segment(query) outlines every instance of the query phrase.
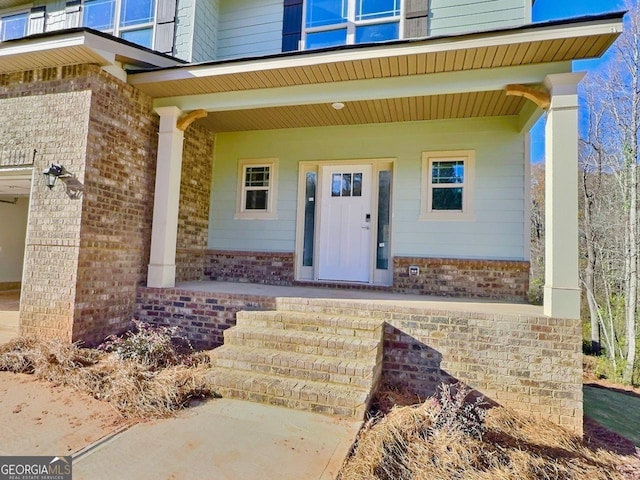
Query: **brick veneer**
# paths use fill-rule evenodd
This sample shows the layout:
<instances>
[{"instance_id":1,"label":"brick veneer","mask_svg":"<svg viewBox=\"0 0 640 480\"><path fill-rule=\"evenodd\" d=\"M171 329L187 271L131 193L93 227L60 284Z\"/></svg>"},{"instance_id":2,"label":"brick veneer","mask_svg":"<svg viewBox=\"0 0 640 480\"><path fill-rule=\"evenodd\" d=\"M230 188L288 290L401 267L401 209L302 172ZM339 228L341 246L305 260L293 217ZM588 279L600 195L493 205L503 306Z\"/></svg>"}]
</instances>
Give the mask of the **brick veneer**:
<instances>
[{"instance_id":1,"label":"brick veneer","mask_svg":"<svg viewBox=\"0 0 640 480\"><path fill-rule=\"evenodd\" d=\"M205 270L205 278L211 280L245 282L278 285L292 285L294 278L294 253L286 253L254 252L210 250L207 254L207 266Z\"/></svg>"},{"instance_id":2,"label":"brick veneer","mask_svg":"<svg viewBox=\"0 0 640 480\"><path fill-rule=\"evenodd\" d=\"M196 124L192 124L185 133L183 154L178 222L176 262L176 281L194 281L203 279L207 258L206 254L208 239L209 212L213 148L214 136L210 131Z\"/></svg>"},{"instance_id":3,"label":"brick veneer","mask_svg":"<svg viewBox=\"0 0 640 480\"><path fill-rule=\"evenodd\" d=\"M77 65L28 71L0 76L0 109L4 117L12 120L0 124L0 143L24 151L37 149L34 164L34 186L30 200L30 211L26 237L24 282L22 288L20 320L22 333L95 343L126 326L134 312L136 286L145 280L149 245L157 139L157 117L153 112L151 99L134 88L116 79L95 66ZM51 190L45 187L40 171L52 163L60 163L76 177L61 181Z\"/></svg>"},{"instance_id":4,"label":"brick veneer","mask_svg":"<svg viewBox=\"0 0 640 480\"><path fill-rule=\"evenodd\" d=\"M472 297L522 301L527 299L529 280L529 261L477 260L410 257L394 257L393 264L393 289L398 292L431 295L463 297ZM412 264L419 267L419 275L413 276L409 274L409 268Z\"/></svg>"},{"instance_id":5,"label":"brick veneer","mask_svg":"<svg viewBox=\"0 0 640 480\"><path fill-rule=\"evenodd\" d=\"M312 299L278 299L278 308L301 310L307 312L329 312L333 315L362 315L368 318L380 318L386 322L384 342L383 381L405 387L424 398L432 394L440 382L462 381L488 398L500 404L534 417L544 418L565 426L578 434L582 434L582 379L581 320L557 319L539 316L456 310L454 305L450 311L430 308L427 301L423 307L395 305L384 303Z\"/></svg>"},{"instance_id":6,"label":"brick veneer","mask_svg":"<svg viewBox=\"0 0 640 480\"><path fill-rule=\"evenodd\" d=\"M162 289L139 287L137 293L137 303L135 317L140 320L156 325L169 326L180 326L195 348L214 348L223 344L223 334L224 330L236 324L235 313L240 310L267 310L275 308L275 298L253 295L227 294L189 291L178 289Z\"/></svg>"},{"instance_id":7,"label":"brick veneer","mask_svg":"<svg viewBox=\"0 0 640 480\"><path fill-rule=\"evenodd\" d=\"M393 285L389 287L358 284L305 282L294 281L294 253L251 252L210 250L207 255L204 279L282 285L328 286L341 288L390 290L400 293L476 298L487 298L511 301L526 301L528 297L529 271L529 261L479 260L408 257L393 257ZM418 266L420 271L416 276L409 275L409 268L412 264ZM200 279L194 276L191 280ZM185 262L189 261L185 254Z\"/></svg>"}]
</instances>

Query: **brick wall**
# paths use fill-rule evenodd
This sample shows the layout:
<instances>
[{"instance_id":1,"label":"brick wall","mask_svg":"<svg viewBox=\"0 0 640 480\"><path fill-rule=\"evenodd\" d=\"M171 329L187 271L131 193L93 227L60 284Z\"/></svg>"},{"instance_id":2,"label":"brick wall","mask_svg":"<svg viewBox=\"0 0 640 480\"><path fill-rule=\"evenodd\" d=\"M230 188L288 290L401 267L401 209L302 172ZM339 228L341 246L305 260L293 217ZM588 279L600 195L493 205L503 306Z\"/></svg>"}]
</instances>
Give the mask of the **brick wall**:
<instances>
[{"instance_id":1,"label":"brick wall","mask_svg":"<svg viewBox=\"0 0 640 480\"><path fill-rule=\"evenodd\" d=\"M0 144L24 151L37 149L34 165L34 186L31 198L25 250L25 281L22 287L20 322L22 333L94 343L126 326L134 311L136 286L145 279L151 221L157 135L157 118L152 112L151 100L133 88L115 79L94 65L76 65L0 75L0 112L7 121L0 124ZM75 177L58 183L51 191L45 187L41 172L52 163L61 163Z\"/></svg>"},{"instance_id":2,"label":"brick wall","mask_svg":"<svg viewBox=\"0 0 640 480\"><path fill-rule=\"evenodd\" d=\"M393 266L394 270L393 289L398 292L428 295L487 298L516 301L527 301L529 277L529 261L475 260L408 257L394 257ZM412 264L419 267L419 275L413 276L409 274L409 268Z\"/></svg>"},{"instance_id":3,"label":"brick wall","mask_svg":"<svg viewBox=\"0 0 640 480\"><path fill-rule=\"evenodd\" d=\"M294 253L286 253L254 252L209 250L207 254L207 267L205 271L205 278L213 280L226 281L231 281L278 285L292 285L294 278Z\"/></svg>"},{"instance_id":4,"label":"brick wall","mask_svg":"<svg viewBox=\"0 0 640 480\"><path fill-rule=\"evenodd\" d=\"M195 348L214 348L223 344L223 331L236 324L235 315L238 310L269 310L275 308L275 299L270 297L251 295L229 294L190 291L175 289L155 289L139 286L137 294L137 305L135 317L142 321L156 325L167 326L180 326Z\"/></svg>"},{"instance_id":5,"label":"brick wall","mask_svg":"<svg viewBox=\"0 0 640 480\"><path fill-rule=\"evenodd\" d=\"M92 91L82 218L73 340L82 339L88 343L99 343L107 335L124 330L129 324L135 308L136 286L146 280L150 244L157 145L158 120L153 111L151 99L136 89L95 68L90 75Z\"/></svg>"},{"instance_id":6,"label":"brick wall","mask_svg":"<svg viewBox=\"0 0 640 480\"><path fill-rule=\"evenodd\" d=\"M581 434L582 430L582 401L581 328L580 321L526 316L451 312L447 314L439 313L394 314L389 318L385 333L383 381L403 386L425 398L434 393L434 388L442 381L461 380L495 402L526 414L553 421Z\"/></svg>"},{"instance_id":7,"label":"brick wall","mask_svg":"<svg viewBox=\"0 0 640 480\"><path fill-rule=\"evenodd\" d=\"M210 131L196 124L192 124L186 131L184 140L177 239L176 266L176 281L193 281L202 280L204 276L208 238L209 214L213 148L214 136Z\"/></svg>"}]
</instances>

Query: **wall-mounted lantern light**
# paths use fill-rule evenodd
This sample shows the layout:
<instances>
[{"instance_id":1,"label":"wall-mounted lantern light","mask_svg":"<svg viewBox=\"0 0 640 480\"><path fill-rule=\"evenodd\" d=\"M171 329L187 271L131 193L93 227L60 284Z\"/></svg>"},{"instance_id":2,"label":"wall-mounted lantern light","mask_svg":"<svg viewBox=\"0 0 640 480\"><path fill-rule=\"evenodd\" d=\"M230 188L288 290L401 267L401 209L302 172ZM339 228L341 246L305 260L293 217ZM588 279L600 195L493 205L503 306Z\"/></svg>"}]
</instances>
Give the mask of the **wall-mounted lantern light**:
<instances>
[{"instance_id":1,"label":"wall-mounted lantern light","mask_svg":"<svg viewBox=\"0 0 640 480\"><path fill-rule=\"evenodd\" d=\"M43 174L45 178L45 182L46 186L52 189L56 182L57 178L67 178L71 176L62 165L58 164L51 164L51 166L43 171Z\"/></svg>"}]
</instances>

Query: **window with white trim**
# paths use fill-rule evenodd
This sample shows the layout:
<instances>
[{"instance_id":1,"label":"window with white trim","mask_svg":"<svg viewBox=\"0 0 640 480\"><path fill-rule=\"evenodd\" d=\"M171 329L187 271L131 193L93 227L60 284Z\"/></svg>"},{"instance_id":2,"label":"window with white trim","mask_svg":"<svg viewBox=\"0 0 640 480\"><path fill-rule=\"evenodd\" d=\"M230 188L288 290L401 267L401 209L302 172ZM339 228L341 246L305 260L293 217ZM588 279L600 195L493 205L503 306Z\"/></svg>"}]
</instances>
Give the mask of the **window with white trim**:
<instances>
[{"instance_id":1,"label":"window with white trim","mask_svg":"<svg viewBox=\"0 0 640 480\"><path fill-rule=\"evenodd\" d=\"M277 199L277 175L278 159L253 159L239 161L238 178L238 192L235 219L277 219L276 211Z\"/></svg>"},{"instance_id":2,"label":"window with white trim","mask_svg":"<svg viewBox=\"0 0 640 480\"><path fill-rule=\"evenodd\" d=\"M28 31L29 16L29 12L23 11L21 12L16 12L0 16L0 41L5 41L25 37Z\"/></svg>"},{"instance_id":3,"label":"window with white trim","mask_svg":"<svg viewBox=\"0 0 640 480\"><path fill-rule=\"evenodd\" d=\"M152 48L153 43L156 7L156 0L85 0L83 7L83 26L106 32L145 47Z\"/></svg>"},{"instance_id":4,"label":"window with white trim","mask_svg":"<svg viewBox=\"0 0 640 480\"><path fill-rule=\"evenodd\" d=\"M420 220L473 220L475 160L475 151L450 151L448 152L422 152L422 184Z\"/></svg>"},{"instance_id":5,"label":"window with white trim","mask_svg":"<svg viewBox=\"0 0 640 480\"><path fill-rule=\"evenodd\" d=\"M312 49L342 45L386 41L400 38L401 0L306 0L304 5L305 9L303 24L303 38L305 49Z\"/></svg>"}]
</instances>

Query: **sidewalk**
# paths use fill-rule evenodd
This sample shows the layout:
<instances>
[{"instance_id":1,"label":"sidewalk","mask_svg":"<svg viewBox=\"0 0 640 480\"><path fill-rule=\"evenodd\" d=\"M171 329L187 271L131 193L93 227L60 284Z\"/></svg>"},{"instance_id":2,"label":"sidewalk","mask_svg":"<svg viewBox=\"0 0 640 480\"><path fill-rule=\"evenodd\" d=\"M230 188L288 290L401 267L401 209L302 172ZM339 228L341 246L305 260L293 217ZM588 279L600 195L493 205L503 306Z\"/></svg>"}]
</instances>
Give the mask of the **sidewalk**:
<instances>
[{"instance_id":1,"label":"sidewalk","mask_svg":"<svg viewBox=\"0 0 640 480\"><path fill-rule=\"evenodd\" d=\"M104 440L74 456L73 480L149 479L282 480L334 480L358 432L361 422L231 399L214 399L182 412L178 417L139 424L110 439Z\"/></svg>"}]
</instances>

